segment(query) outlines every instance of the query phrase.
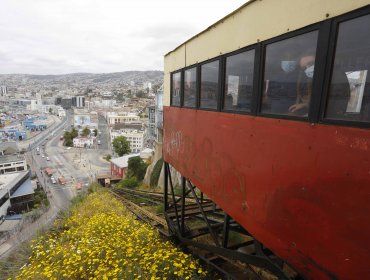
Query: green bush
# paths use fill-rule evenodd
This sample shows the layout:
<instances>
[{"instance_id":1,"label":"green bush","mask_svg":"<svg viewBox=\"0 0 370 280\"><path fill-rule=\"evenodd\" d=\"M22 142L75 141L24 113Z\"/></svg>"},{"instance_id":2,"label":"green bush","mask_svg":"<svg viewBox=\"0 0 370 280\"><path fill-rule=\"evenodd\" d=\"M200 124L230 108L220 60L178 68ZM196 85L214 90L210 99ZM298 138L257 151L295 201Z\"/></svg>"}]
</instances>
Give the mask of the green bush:
<instances>
[{"instance_id":1,"label":"green bush","mask_svg":"<svg viewBox=\"0 0 370 280\"><path fill-rule=\"evenodd\" d=\"M154 166L152 173L150 177L150 186L157 186L161 171L163 163L163 159L159 159Z\"/></svg>"},{"instance_id":2,"label":"green bush","mask_svg":"<svg viewBox=\"0 0 370 280\"><path fill-rule=\"evenodd\" d=\"M112 156L109 154L105 156L102 158L109 162L110 161Z\"/></svg>"},{"instance_id":3,"label":"green bush","mask_svg":"<svg viewBox=\"0 0 370 280\"><path fill-rule=\"evenodd\" d=\"M139 184L139 183L135 177L129 177L127 178L126 178L120 181L118 185L119 188L131 188L129 189L136 188Z\"/></svg>"}]
</instances>

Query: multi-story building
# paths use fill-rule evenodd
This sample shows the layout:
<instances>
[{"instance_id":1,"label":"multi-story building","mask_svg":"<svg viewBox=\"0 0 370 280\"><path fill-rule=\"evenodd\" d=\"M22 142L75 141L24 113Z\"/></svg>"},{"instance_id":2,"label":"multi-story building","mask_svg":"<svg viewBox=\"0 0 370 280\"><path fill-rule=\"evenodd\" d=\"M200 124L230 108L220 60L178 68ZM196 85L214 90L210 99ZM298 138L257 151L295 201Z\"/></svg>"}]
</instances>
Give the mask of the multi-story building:
<instances>
[{"instance_id":1,"label":"multi-story building","mask_svg":"<svg viewBox=\"0 0 370 280\"><path fill-rule=\"evenodd\" d=\"M62 98L61 103L61 107L62 105L63 109L71 109L72 105L72 98L68 97L69 98Z\"/></svg>"},{"instance_id":2,"label":"multi-story building","mask_svg":"<svg viewBox=\"0 0 370 280\"><path fill-rule=\"evenodd\" d=\"M122 129L116 130L112 129L110 133L111 137L111 139L112 143L114 139L119 136L124 136L130 144L130 149L132 153L139 153L143 148L145 135L145 131L143 130L128 128L124 128Z\"/></svg>"},{"instance_id":3,"label":"multi-story building","mask_svg":"<svg viewBox=\"0 0 370 280\"><path fill-rule=\"evenodd\" d=\"M56 97L55 100L55 105L61 105L62 103L62 97Z\"/></svg>"},{"instance_id":4,"label":"multi-story building","mask_svg":"<svg viewBox=\"0 0 370 280\"><path fill-rule=\"evenodd\" d=\"M95 137L89 136L80 136L73 139L73 146L79 148L92 148L94 147Z\"/></svg>"},{"instance_id":5,"label":"multi-story building","mask_svg":"<svg viewBox=\"0 0 370 280\"><path fill-rule=\"evenodd\" d=\"M8 90L6 86L1 86L0 89L0 96L7 96Z\"/></svg>"},{"instance_id":6,"label":"multi-story building","mask_svg":"<svg viewBox=\"0 0 370 280\"><path fill-rule=\"evenodd\" d=\"M75 97L76 99L76 105L74 105L78 108L82 108L85 107L85 97L83 96L77 96Z\"/></svg>"},{"instance_id":7,"label":"multi-story building","mask_svg":"<svg viewBox=\"0 0 370 280\"><path fill-rule=\"evenodd\" d=\"M10 207L14 210L22 210L27 209L29 203L33 201L34 197L34 192L30 178L30 174L27 170L22 172L19 172L10 174L0 175L0 219L6 216L7 212Z\"/></svg>"},{"instance_id":8,"label":"multi-story building","mask_svg":"<svg viewBox=\"0 0 370 280\"><path fill-rule=\"evenodd\" d=\"M107 124L111 126L120 123L125 123L140 122L140 118L138 115L131 113L125 113L127 112L122 113L110 112L108 113L107 114Z\"/></svg>"},{"instance_id":9,"label":"multi-story building","mask_svg":"<svg viewBox=\"0 0 370 280\"><path fill-rule=\"evenodd\" d=\"M4 174L17 172L27 170L27 164L26 160L23 155L17 154L18 150L17 144L13 141L8 141L10 142L1 142L0 145L0 174Z\"/></svg>"},{"instance_id":10,"label":"multi-story building","mask_svg":"<svg viewBox=\"0 0 370 280\"><path fill-rule=\"evenodd\" d=\"M154 105L148 107L148 139L153 140L157 139L156 138L156 125L155 120L156 112L156 108Z\"/></svg>"},{"instance_id":11,"label":"multi-story building","mask_svg":"<svg viewBox=\"0 0 370 280\"><path fill-rule=\"evenodd\" d=\"M27 165L26 160L23 155L17 154L13 154L11 155L4 155L0 156L0 174L14 173L15 172L27 170Z\"/></svg>"},{"instance_id":12,"label":"multi-story building","mask_svg":"<svg viewBox=\"0 0 370 280\"><path fill-rule=\"evenodd\" d=\"M65 117L66 116L66 112L63 108L59 108L57 113L59 117Z\"/></svg>"},{"instance_id":13,"label":"multi-story building","mask_svg":"<svg viewBox=\"0 0 370 280\"><path fill-rule=\"evenodd\" d=\"M155 123L156 133L155 131L156 139L157 143L162 143L163 135L163 84L158 90L156 94L155 103Z\"/></svg>"}]
</instances>

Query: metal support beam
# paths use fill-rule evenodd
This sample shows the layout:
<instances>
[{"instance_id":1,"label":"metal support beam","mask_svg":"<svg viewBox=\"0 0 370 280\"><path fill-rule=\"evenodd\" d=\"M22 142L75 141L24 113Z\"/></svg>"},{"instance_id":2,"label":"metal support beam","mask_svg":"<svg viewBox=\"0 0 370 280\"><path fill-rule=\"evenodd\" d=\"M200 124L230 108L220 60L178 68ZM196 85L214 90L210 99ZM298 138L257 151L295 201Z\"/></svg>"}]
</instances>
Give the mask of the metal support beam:
<instances>
[{"instance_id":1,"label":"metal support beam","mask_svg":"<svg viewBox=\"0 0 370 280\"><path fill-rule=\"evenodd\" d=\"M280 279L285 280L291 280L289 276L284 273L280 267L276 265L268 259L264 257L255 255L251 255L242 253L232 250L220 247L209 245L184 238L179 237L181 242L187 245L196 247L230 259L238 260L243 262L267 269L274 274Z\"/></svg>"},{"instance_id":2,"label":"metal support beam","mask_svg":"<svg viewBox=\"0 0 370 280\"><path fill-rule=\"evenodd\" d=\"M181 236L184 236L185 234L185 201L186 193L185 195L186 181L185 177L182 177L182 195L181 212Z\"/></svg>"},{"instance_id":3,"label":"metal support beam","mask_svg":"<svg viewBox=\"0 0 370 280\"><path fill-rule=\"evenodd\" d=\"M223 238L222 247L227 248L228 245L229 233L230 220L230 216L226 213L225 212L225 216L223 228Z\"/></svg>"},{"instance_id":4,"label":"metal support beam","mask_svg":"<svg viewBox=\"0 0 370 280\"><path fill-rule=\"evenodd\" d=\"M188 181L189 186L190 184L190 189L195 199L199 209L201 211L202 215L204 218L204 220L206 223L210 233L214 241L217 246L220 246L220 244L218 240L217 236L212 229L212 228L207 218L207 216L203 209L203 208L194 190L194 186Z\"/></svg>"},{"instance_id":5,"label":"metal support beam","mask_svg":"<svg viewBox=\"0 0 370 280\"><path fill-rule=\"evenodd\" d=\"M167 163L165 161L163 166L164 170L164 211L168 210L168 178L169 180L168 176L168 172L166 167Z\"/></svg>"},{"instance_id":6,"label":"metal support beam","mask_svg":"<svg viewBox=\"0 0 370 280\"><path fill-rule=\"evenodd\" d=\"M170 170L169 164L167 162L166 164L169 180L171 191L172 199L174 204L173 205L175 209L176 221L177 227L178 233L180 229L180 225L178 212L177 205L174 193L174 189L172 180Z\"/></svg>"}]
</instances>

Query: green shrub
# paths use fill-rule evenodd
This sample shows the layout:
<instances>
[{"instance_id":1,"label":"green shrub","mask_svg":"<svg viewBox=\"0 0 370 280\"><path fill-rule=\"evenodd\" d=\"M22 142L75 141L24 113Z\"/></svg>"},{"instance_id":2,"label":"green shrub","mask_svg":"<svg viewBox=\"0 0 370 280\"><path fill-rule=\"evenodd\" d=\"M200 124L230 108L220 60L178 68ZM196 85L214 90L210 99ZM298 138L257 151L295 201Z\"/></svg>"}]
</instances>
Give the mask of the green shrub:
<instances>
[{"instance_id":1,"label":"green shrub","mask_svg":"<svg viewBox=\"0 0 370 280\"><path fill-rule=\"evenodd\" d=\"M129 177L127 178L126 178L120 181L118 185L118 188L136 188L139 184L139 183L135 177Z\"/></svg>"},{"instance_id":2,"label":"green shrub","mask_svg":"<svg viewBox=\"0 0 370 280\"><path fill-rule=\"evenodd\" d=\"M105 156L102 158L109 162L110 161L112 156L109 154Z\"/></svg>"},{"instance_id":3,"label":"green shrub","mask_svg":"<svg viewBox=\"0 0 370 280\"><path fill-rule=\"evenodd\" d=\"M163 159L159 159L154 166L152 173L150 177L150 186L157 186L161 171L163 163Z\"/></svg>"}]
</instances>

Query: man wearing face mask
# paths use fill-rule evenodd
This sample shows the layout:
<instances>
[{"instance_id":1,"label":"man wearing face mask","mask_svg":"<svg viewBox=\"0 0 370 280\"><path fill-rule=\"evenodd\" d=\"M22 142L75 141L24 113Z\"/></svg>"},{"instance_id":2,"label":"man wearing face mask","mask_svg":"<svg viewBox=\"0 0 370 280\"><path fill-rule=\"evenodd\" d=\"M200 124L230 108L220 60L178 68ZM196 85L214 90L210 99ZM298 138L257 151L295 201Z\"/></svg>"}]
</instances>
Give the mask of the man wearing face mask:
<instances>
[{"instance_id":1,"label":"man wearing face mask","mask_svg":"<svg viewBox=\"0 0 370 280\"><path fill-rule=\"evenodd\" d=\"M289 107L289 112L300 115L307 115L309 107L312 91L312 81L314 72L315 54L308 54L301 57L299 61L300 73L299 71L297 86L297 94L296 103Z\"/></svg>"}]
</instances>

